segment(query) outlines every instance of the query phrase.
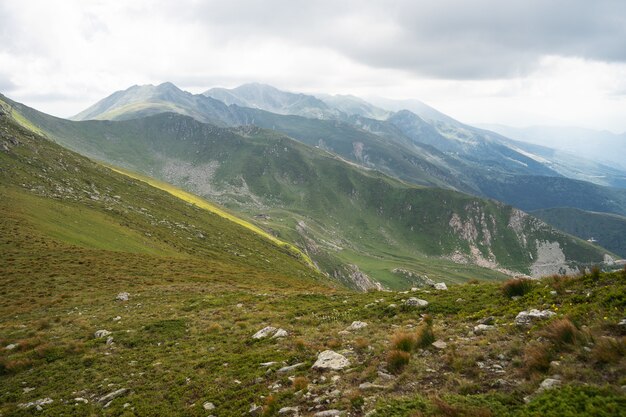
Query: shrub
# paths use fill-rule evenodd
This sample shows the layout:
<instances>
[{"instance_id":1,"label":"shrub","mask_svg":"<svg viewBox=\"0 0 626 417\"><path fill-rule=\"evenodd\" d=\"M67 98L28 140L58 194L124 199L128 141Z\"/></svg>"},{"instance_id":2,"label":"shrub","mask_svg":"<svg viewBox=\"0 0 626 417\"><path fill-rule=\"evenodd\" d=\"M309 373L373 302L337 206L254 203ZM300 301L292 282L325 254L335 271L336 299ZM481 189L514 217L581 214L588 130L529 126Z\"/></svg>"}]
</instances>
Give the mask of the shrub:
<instances>
[{"instance_id":1,"label":"shrub","mask_svg":"<svg viewBox=\"0 0 626 417\"><path fill-rule=\"evenodd\" d=\"M406 352L412 352L417 345L416 334L402 331L394 334L391 341L392 346L394 349Z\"/></svg>"},{"instance_id":2,"label":"shrub","mask_svg":"<svg viewBox=\"0 0 626 417\"><path fill-rule=\"evenodd\" d=\"M538 372L546 372L550 367L550 362L551 362L553 353L549 345L545 344L534 344L527 347L524 352L523 360L524 372L528 375Z\"/></svg>"},{"instance_id":3,"label":"shrub","mask_svg":"<svg viewBox=\"0 0 626 417\"><path fill-rule=\"evenodd\" d=\"M421 348L425 348L431 345L435 341L435 337L431 325L424 324L418 328L415 337L416 342L416 346Z\"/></svg>"},{"instance_id":4,"label":"shrub","mask_svg":"<svg viewBox=\"0 0 626 417\"><path fill-rule=\"evenodd\" d=\"M299 376L294 378L292 383L295 391L300 391L302 390L307 389L309 382L307 378L302 376Z\"/></svg>"},{"instance_id":5,"label":"shrub","mask_svg":"<svg viewBox=\"0 0 626 417\"><path fill-rule=\"evenodd\" d=\"M533 286L533 281L529 279L525 278L513 278L504 282L501 288L503 293L508 297L518 296L522 296L526 294L532 290Z\"/></svg>"},{"instance_id":6,"label":"shrub","mask_svg":"<svg viewBox=\"0 0 626 417\"><path fill-rule=\"evenodd\" d=\"M401 373L410 360L410 354L404 351L398 350L394 350L389 352L387 356L387 363L388 369L391 373L396 374Z\"/></svg>"},{"instance_id":7,"label":"shrub","mask_svg":"<svg viewBox=\"0 0 626 417\"><path fill-rule=\"evenodd\" d=\"M568 319L565 318L552 321L543 331L542 335L551 341L557 346L561 347L573 344L579 339L579 332L575 325Z\"/></svg>"},{"instance_id":8,"label":"shrub","mask_svg":"<svg viewBox=\"0 0 626 417\"><path fill-rule=\"evenodd\" d=\"M608 337L603 337L594 346L591 353L593 359L596 363L603 364L617 363L623 358L626 353L626 337L622 337L617 339Z\"/></svg>"},{"instance_id":9,"label":"shrub","mask_svg":"<svg viewBox=\"0 0 626 417\"><path fill-rule=\"evenodd\" d=\"M369 340L363 337L359 337L355 339L354 344L355 349L360 352L365 351L369 346Z\"/></svg>"},{"instance_id":10,"label":"shrub","mask_svg":"<svg viewBox=\"0 0 626 417\"><path fill-rule=\"evenodd\" d=\"M596 265L591 268L589 275L594 282L597 282L600 278L600 268Z\"/></svg>"}]
</instances>

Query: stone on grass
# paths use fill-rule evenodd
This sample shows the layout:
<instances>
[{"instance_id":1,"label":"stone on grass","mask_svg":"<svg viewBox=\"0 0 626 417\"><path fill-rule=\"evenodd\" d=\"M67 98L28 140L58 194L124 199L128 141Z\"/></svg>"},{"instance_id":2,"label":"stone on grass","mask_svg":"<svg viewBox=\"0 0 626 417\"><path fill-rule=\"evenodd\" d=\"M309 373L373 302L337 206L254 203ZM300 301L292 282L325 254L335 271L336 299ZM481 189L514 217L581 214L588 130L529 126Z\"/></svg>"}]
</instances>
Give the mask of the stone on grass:
<instances>
[{"instance_id":1,"label":"stone on grass","mask_svg":"<svg viewBox=\"0 0 626 417\"><path fill-rule=\"evenodd\" d=\"M263 407L261 406L257 406L257 405L253 403L250 408L249 410L249 414L252 416L261 416L263 413Z\"/></svg>"},{"instance_id":2,"label":"stone on grass","mask_svg":"<svg viewBox=\"0 0 626 417\"><path fill-rule=\"evenodd\" d=\"M204 403L203 404L203 408L208 411L213 410L216 408L214 404L212 402L208 402L208 401Z\"/></svg>"},{"instance_id":3,"label":"stone on grass","mask_svg":"<svg viewBox=\"0 0 626 417\"><path fill-rule=\"evenodd\" d=\"M313 415L313 417L335 417L340 416L344 414L344 411L333 409L329 410L327 410L318 412Z\"/></svg>"},{"instance_id":4,"label":"stone on grass","mask_svg":"<svg viewBox=\"0 0 626 417\"><path fill-rule=\"evenodd\" d=\"M351 325L345 330L350 331L352 331L359 330L363 328L367 327L368 324L364 322L360 321L353 321Z\"/></svg>"},{"instance_id":5,"label":"stone on grass","mask_svg":"<svg viewBox=\"0 0 626 417\"><path fill-rule=\"evenodd\" d=\"M288 336L288 332L285 330L281 328L279 329L278 329L272 337L273 338L283 338Z\"/></svg>"},{"instance_id":6,"label":"stone on grass","mask_svg":"<svg viewBox=\"0 0 626 417\"><path fill-rule=\"evenodd\" d=\"M94 338L103 338L108 336L112 334L110 331L106 330L99 330L94 333Z\"/></svg>"},{"instance_id":7,"label":"stone on grass","mask_svg":"<svg viewBox=\"0 0 626 417\"><path fill-rule=\"evenodd\" d=\"M434 284L434 288L437 290L448 290L447 285L445 283L441 282L440 283L436 283Z\"/></svg>"},{"instance_id":8,"label":"stone on grass","mask_svg":"<svg viewBox=\"0 0 626 417\"><path fill-rule=\"evenodd\" d=\"M254 339L260 339L265 338L276 332L279 329L275 329L277 328L270 326L268 326L264 328L255 333L252 337Z\"/></svg>"},{"instance_id":9,"label":"stone on grass","mask_svg":"<svg viewBox=\"0 0 626 417\"><path fill-rule=\"evenodd\" d=\"M331 350L327 350L320 353L317 360L312 367L313 369L326 370L341 370L351 365L350 364L349 360L344 356Z\"/></svg>"},{"instance_id":10,"label":"stone on grass","mask_svg":"<svg viewBox=\"0 0 626 417\"><path fill-rule=\"evenodd\" d=\"M130 296L131 295L127 292L121 292L116 296L116 300L119 301L128 301Z\"/></svg>"},{"instance_id":11,"label":"stone on grass","mask_svg":"<svg viewBox=\"0 0 626 417\"><path fill-rule=\"evenodd\" d=\"M299 413L299 408L297 407L282 407L278 412L279 415L290 416L297 416Z\"/></svg>"},{"instance_id":12,"label":"stone on grass","mask_svg":"<svg viewBox=\"0 0 626 417\"><path fill-rule=\"evenodd\" d=\"M18 347L20 345L18 344L10 344L5 347L5 350L12 350Z\"/></svg>"},{"instance_id":13,"label":"stone on grass","mask_svg":"<svg viewBox=\"0 0 626 417\"><path fill-rule=\"evenodd\" d=\"M544 320L556 315L556 313L549 310L544 310L532 309L528 311L521 311L516 317L514 322L518 325L528 325L537 320Z\"/></svg>"},{"instance_id":14,"label":"stone on grass","mask_svg":"<svg viewBox=\"0 0 626 417\"><path fill-rule=\"evenodd\" d=\"M481 334L487 331L493 330L497 327L493 325L482 324L478 324L480 325L475 326L473 330L475 334Z\"/></svg>"},{"instance_id":15,"label":"stone on grass","mask_svg":"<svg viewBox=\"0 0 626 417\"><path fill-rule=\"evenodd\" d=\"M108 403L114 399L119 397L125 394L129 391L128 388L122 388L107 394L98 399L99 404L100 403Z\"/></svg>"},{"instance_id":16,"label":"stone on grass","mask_svg":"<svg viewBox=\"0 0 626 417\"><path fill-rule=\"evenodd\" d=\"M558 379L551 378L547 378L541 382L539 389L536 391L539 393L548 390L556 388L560 386L562 382Z\"/></svg>"},{"instance_id":17,"label":"stone on grass","mask_svg":"<svg viewBox=\"0 0 626 417\"><path fill-rule=\"evenodd\" d=\"M50 398L42 398L44 399L39 399L31 402L19 404L18 405L19 408L23 408L27 409L33 407L40 411L42 410L42 406L50 404L54 402L54 400Z\"/></svg>"},{"instance_id":18,"label":"stone on grass","mask_svg":"<svg viewBox=\"0 0 626 417\"><path fill-rule=\"evenodd\" d=\"M292 365L283 367L277 370L277 373L287 373L292 371L304 365L304 363L299 363Z\"/></svg>"},{"instance_id":19,"label":"stone on grass","mask_svg":"<svg viewBox=\"0 0 626 417\"><path fill-rule=\"evenodd\" d=\"M425 300L420 299L413 297L412 297L405 301L405 304L409 306L420 307L424 307L428 306L429 303Z\"/></svg>"},{"instance_id":20,"label":"stone on grass","mask_svg":"<svg viewBox=\"0 0 626 417\"><path fill-rule=\"evenodd\" d=\"M360 383L359 388L361 390L369 390L386 389L387 387L382 385L374 384L370 382Z\"/></svg>"},{"instance_id":21,"label":"stone on grass","mask_svg":"<svg viewBox=\"0 0 626 417\"><path fill-rule=\"evenodd\" d=\"M443 341L439 340L436 341L432 343L433 344L431 345L437 349L442 350L446 348L447 347L447 343Z\"/></svg>"}]
</instances>

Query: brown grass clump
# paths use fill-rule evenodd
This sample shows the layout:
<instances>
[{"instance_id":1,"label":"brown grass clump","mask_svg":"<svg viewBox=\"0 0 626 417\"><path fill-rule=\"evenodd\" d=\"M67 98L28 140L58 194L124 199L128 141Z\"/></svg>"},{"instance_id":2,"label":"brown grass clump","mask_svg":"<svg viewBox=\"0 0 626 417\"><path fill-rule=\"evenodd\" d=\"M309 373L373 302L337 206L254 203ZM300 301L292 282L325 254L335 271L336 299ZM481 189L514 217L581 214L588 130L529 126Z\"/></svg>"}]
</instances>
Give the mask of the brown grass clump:
<instances>
[{"instance_id":1,"label":"brown grass clump","mask_svg":"<svg viewBox=\"0 0 626 417\"><path fill-rule=\"evenodd\" d=\"M572 345L576 343L580 337L580 332L568 318L561 319L555 320L548 325L542 332L542 336L553 342L556 346L561 347L568 345Z\"/></svg>"},{"instance_id":2,"label":"brown grass clump","mask_svg":"<svg viewBox=\"0 0 626 417\"><path fill-rule=\"evenodd\" d=\"M216 322L212 323L207 327L207 331L211 333L217 333L222 331L223 327L218 323L214 323Z\"/></svg>"},{"instance_id":3,"label":"brown grass clump","mask_svg":"<svg viewBox=\"0 0 626 417\"><path fill-rule=\"evenodd\" d=\"M425 348L431 345L435 341L435 337L431 325L426 324L419 326L415 334L416 342L416 346L421 348Z\"/></svg>"},{"instance_id":4,"label":"brown grass clump","mask_svg":"<svg viewBox=\"0 0 626 417\"><path fill-rule=\"evenodd\" d=\"M407 332L401 331L394 334L391 340L391 344L394 349L406 352L412 352L417 345L416 334Z\"/></svg>"},{"instance_id":5,"label":"brown grass clump","mask_svg":"<svg viewBox=\"0 0 626 417\"><path fill-rule=\"evenodd\" d=\"M523 369L527 376L529 376L535 373L543 373L550 369L550 363L552 359L552 350L548 344L532 344L525 349L523 359Z\"/></svg>"},{"instance_id":6,"label":"brown grass clump","mask_svg":"<svg viewBox=\"0 0 626 417\"><path fill-rule=\"evenodd\" d=\"M529 279L525 278L513 278L504 282L501 287L503 294L510 298L514 296L522 296L526 294L532 290L533 286L533 281Z\"/></svg>"},{"instance_id":7,"label":"brown grass clump","mask_svg":"<svg viewBox=\"0 0 626 417\"><path fill-rule=\"evenodd\" d=\"M307 389L309 382L307 378L302 376L299 376L294 378L292 383L295 391L299 391Z\"/></svg>"},{"instance_id":8,"label":"brown grass clump","mask_svg":"<svg viewBox=\"0 0 626 417\"><path fill-rule=\"evenodd\" d=\"M591 355L594 361L599 364L605 364L618 363L626 354L626 337L617 338L603 337L595 344L592 350Z\"/></svg>"},{"instance_id":9,"label":"brown grass clump","mask_svg":"<svg viewBox=\"0 0 626 417\"><path fill-rule=\"evenodd\" d=\"M393 350L388 353L387 358L387 366L389 371L394 374L400 374L404 369L410 360L410 354L407 352L399 350Z\"/></svg>"},{"instance_id":10,"label":"brown grass clump","mask_svg":"<svg viewBox=\"0 0 626 417\"><path fill-rule=\"evenodd\" d=\"M332 339L331 339L326 342L326 346L330 349L336 349L340 348L342 344L341 340L334 338Z\"/></svg>"},{"instance_id":11,"label":"brown grass clump","mask_svg":"<svg viewBox=\"0 0 626 417\"><path fill-rule=\"evenodd\" d=\"M363 337L359 337L355 339L354 343L354 347L356 351L362 352L368 349L369 347L369 340Z\"/></svg>"}]
</instances>

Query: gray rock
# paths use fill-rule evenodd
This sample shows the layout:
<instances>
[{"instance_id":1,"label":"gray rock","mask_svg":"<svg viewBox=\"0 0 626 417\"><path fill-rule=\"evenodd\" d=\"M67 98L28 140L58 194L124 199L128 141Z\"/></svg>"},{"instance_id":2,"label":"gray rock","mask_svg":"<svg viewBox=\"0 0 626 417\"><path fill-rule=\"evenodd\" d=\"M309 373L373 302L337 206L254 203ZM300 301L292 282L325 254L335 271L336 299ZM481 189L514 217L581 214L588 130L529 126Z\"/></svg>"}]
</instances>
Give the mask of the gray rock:
<instances>
[{"instance_id":1,"label":"gray rock","mask_svg":"<svg viewBox=\"0 0 626 417\"><path fill-rule=\"evenodd\" d=\"M440 283L436 283L434 284L434 288L437 290L448 290L447 285L445 283L441 282Z\"/></svg>"},{"instance_id":2,"label":"gray rock","mask_svg":"<svg viewBox=\"0 0 626 417\"><path fill-rule=\"evenodd\" d=\"M283 338L288 336L288 332L285 330L281 328L279 329L278 329L272 337L273 338Z\"/></svg>"},{"instance_id":3,"label":"gray rock","mask_svg":"<svg viewBox=\"0 0 626 417\"><path fill-rule=\"evenodd\" d=\"M360 321L353 321L351 325L345 330L349 331L353 331L362 329L368 326L368 324L364 322Z\"/></svg>"},{"instance_id":4,"label":"gray rock","mask_svg":"<svg viewBox=\"0 0 626 417\"><path fill-rule=\"evenodd\" d=\"M263 412L263 407L261 406L257 406L256 404L252 404L249 410L249 414L252 416L256 417L257 416L261 416Z\"/></svg>"},{"instance_id":5,"label":"gray rock","mask_svg":"<svg viewBox=\"0 0 626 417\"><path fill-rule=\"evenodd\" d=\"M208 401L204 403L203 402L203 406L204 410L210 411L215 409L216 408L215 406L212 402L208 402Z\"/></svg>"},{"instance_id":6,"label":"gray rock","mask_svg":"<svg viewBox=\"0 0 626 417\"><path fill-rule=\"evenodd\" d=\"M112 345L114 342L114 338L111 336L109 336L106 341L106 345Z\"/></svg>"},{"instance_id":7,"label":"gray rock","mask_svg":"<svg viewBox=\"0 0 626 417\"><path fill-rule=\"evenodd\" d=\"M382 385L374 384L369 382L365 382L360 384L359 387L360 390L373 390L386 389L387 387Z\"/></svg>"},{"instance_id":8,"label":"gray rock","mask_svg":"<svg viewBox=\"0 0 626 417\"><path fill-rule=\"evenodd\" d=\"M278 412L279 415L290 416L298 416L299 414L299 408L297 407L282 407Z\"/></svg>"},{"instance_id":9,"label":"gray rock","mask_svg":"<svg viewBox=\"0 0 626 417\"><path fill-rule=\"evenodd\" d=\"M116 295L116 300L119 301L128 301L130 297L130 294L127 292L120 292L122 293L118 293L117 297Z\"/></svg>"},{"instance_id":10,"label":"gray rock","mask_svg":"<svg viewBox=\"0 0 626 417\"><path fill-rule=\"evenodd\" d=\"M94 338L103 338L108 336L112 334L110 331L106 330L99 330L94 333Z\"/></svg>"},{"instance_id":11,"label":"gray rock","mask_svg":"<svg viewBox=\"0 0 626 417\"><path fill-rule=\"evenodd\" d=\"M125 394L129 391L128 388L122 388L105 395L99 399L98 400L99 403L108 403L114 399L115 399Z\"/></svg>"},{"instance_id":12,"label":"gray rock","mask_svg":"<svg viewBox=\"0 0 626 417\"><path fill-rule=\"evenodd\" d=\"M447 347L447 343L443 341L439 340L436 341L432 343L433 344L431 345L437 349L442 350L446 348Z\"/></svg>"},{"instance_id":13,"label":"gray rock","mask_svg":"<svg viewBox=\"0 0 626 417\"><path fill-rule=\"evenodd\" d=\"M18 404L18 407L21 408L27 409L32 407L36 407L38 410L42 410L42 406L50 404L54 402L54 400L50 398L46 397L47 398L40 399L30 402L26 403Z\"/></svg>"},{"instance_id":14,"label":"gray rock","mask_svg":"<svg viewBox=\"0 0 626 417\"><path fill-rule=\"evenodd\" d=\"M339 416L344 415L344 411L332 409L331 410L321 411L314 414L313 417L335 417Z\"/></svg>"},{"instance_id":15,"label":"gray rock","mask_svg":"<svg viewBox=\"0 0 626 417\"><path fill-rule=\"evenodd\" d=\"M304 365L304 363L299 363L292 365L283 367L277 370L277 373L287 373L297 369L298 368Z\"/></svg>"},{"instance_id":16,"label":"gray rock","mask_svg":"<svg viewBox=\"0 0 626 417\"><path fill-rule=\"evenodd\" d=\"M87 404L89 401L86 399L81 397L77 397L72 400L76 403L80 403Z\"/></svg>"},{"instance_id":17,"label":"gray rock","mask_svg":"<svg viewBox=\"0 0 626 417\"><path fill-rule=\"evenodd\" d=\"M312 369L327 370L340 370L350 366L350 361L344 356L331 350L327 350L320 353L317 360L312 367Z\"/></svg>"},{"instance_id":18,"label":"gray rock","mask_svg":"<svg viewBox=\"0 0 626 417\"><path fill-rule=\"evenodd\" d=\"M263 367L269 367L274 365L278 363L274 361L270 361L272 362L268 362L260 363L260 365L258 366Z\"/></svg>"},{"instance_id":19,"label":"gray rock","mask_svg":"<svg viewBox=\"0 0 626 417\"><path fill-rule=\"evenodd\" d=\"M5 350L12 350L18 347L20 345L18 344L10 344L5 347Z\"/></svg>"},{"instance_id":20,"label":"gray rock","mask_svg":"<svg viewBox=\"0 0 626 417\"><path fill-rule=\"evenodd\" d=\"M556 315L556 313L549 310L542 310L532 309L528 311L521 311L516 317L514 322L518 325L528 325L537 320L544 320Z\"/></svg>"},{"instance_id":21,"label":"gray rock","mask_svg":"<svg viewBox=\"0 0 626 417\"><path fill-rule=\"evenodd\" d=\"M276 332L279 329L275 329L277 328L270 326L268 326L264 328L255 333L252 337L254 339L260 339L265 338Z\"/></svg>"},{"instance_id":22,"label":"gray rock","mask_svg":"<svg viewBox=\"0 0 626 417\"><path fill-rule=\"evenodd\" d=\"M556 388L560 386L562 382L558 379L548 378L541 382L540 386L537 392L539 393L548 390Z\"/></svg>"},{"instance_id":23,"label":"gray rock","mask_svg":"<svg viewBox=\"0 0 626 417\"><path fill-rule=\"evenodd\" d=\"M424 307L428 306L429 303L425 300L420 299L413 297L412 297L405 301L405 304L409 306L420 307Z\"/></svg>"},{"instance_id":24,"label":"gray rock","mask_svg":"<svg viewBox=\"0 0 626 417\"><path fill-rule=\"evenodd\" d=\"M495 319L493 316L489 316L479 321L479 324L489 325L493 325L495 323Z\"/></svg>"},{"instance_id":25,"label":"gray rock","mask_svg":"<svg viewBox=\"0 0 626 417\"><path fill-rule=\"evenodd\" d=\"M622 319L618 324L619 326L626 327L626 319Z\"/></svg>"},{"instance_id":26,"label":"gray rock","mask_svg":"<svg viewBox=\"0 0 626 417\"><path fill-rule=\"evenodd\" d=\"M496 327L492 325L480 324L476 326L475 326L473 330L475 334L481 334L487 331L494 330Z\"/></svg>"}]
</instances>

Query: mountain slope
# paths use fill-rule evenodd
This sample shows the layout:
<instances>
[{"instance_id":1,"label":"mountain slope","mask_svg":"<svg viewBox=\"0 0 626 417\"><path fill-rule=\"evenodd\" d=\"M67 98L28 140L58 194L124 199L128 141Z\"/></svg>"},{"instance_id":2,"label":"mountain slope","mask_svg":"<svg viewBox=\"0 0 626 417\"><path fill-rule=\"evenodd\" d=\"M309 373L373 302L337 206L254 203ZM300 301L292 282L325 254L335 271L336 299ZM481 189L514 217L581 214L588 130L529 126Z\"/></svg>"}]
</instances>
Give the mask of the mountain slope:
<instances>
[{"instance_id":1,"label":"mountain slope","mask_svg":"<svg viewBox=\"0 0 626 417\"><path fill-rule=\"evenodd\" d=\"M447 190L423 188L405 184L374 171L365 171L349 164L326 152L309 148L280 134L254 127L223 129L201 123L180 115L164 114L146 118L116 122L80 122L58 121L64 132L74 132L71 136L54 138L89 155L178 185L257 219L258 224L276 235L299 245L328 273L352 285L351 278L365 278L356 269L346 270L347 265L355 265L372 278L394 287L408 285L402 270L449 281L462 281L478 271L472 264L496 269L503 268L535 275L567 269L576 262L593 263L602 261L604 253L588 244L560 234L544 224L512 208ZM543 257L548 247L554 247L560 257L549 261ZM502 275L482 269L481 275L497 278Z\"/></svg>"},{"instance_id":2,"label":"mountain slope","mask_svg":"<svg viewBox=\"0 0 626 417\"><path fill-rule=\"evenodd\" d=\"M615 253L623 258L626 258L626 217L617 215L596 212L592 212L569 208L552 208L532 212L533 215L566 232L584 239L592 239L599 245Z\"/></svg>"}]
</instances>

